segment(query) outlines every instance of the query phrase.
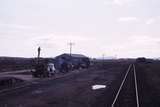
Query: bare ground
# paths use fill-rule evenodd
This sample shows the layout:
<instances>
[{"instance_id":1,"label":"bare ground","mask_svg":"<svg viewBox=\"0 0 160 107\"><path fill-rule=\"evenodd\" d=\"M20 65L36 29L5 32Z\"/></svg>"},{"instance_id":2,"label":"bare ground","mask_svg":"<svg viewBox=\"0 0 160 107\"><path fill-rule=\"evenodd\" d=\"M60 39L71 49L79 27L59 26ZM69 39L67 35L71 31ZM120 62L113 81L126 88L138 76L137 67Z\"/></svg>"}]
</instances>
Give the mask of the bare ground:
<instances>
[{"instance_id":1,"label":"bare ground","mask_svg":"<svg viewBox=\"0 0 160 107\"><path fill-rule=\"evenodd\" d=\"M104 94L105 93L111 93L113 86L113 84L115 84L119 78L127 68L129 64L123 63L122 64L118 62L118 63L113 64L108 64L107 63L106 68L102 69L93 67L87 70L78 71L64 77L55 79L50 79L43 81L38 81L35 83L25 88L14 91L10 93L6 94L0 96L0 107L90 107L94 106L98 107L100 104L98 103L101 98L106 99L106 102L103 101L103 104L108 103L107 100L111 97L110 94ZM92 90L92 86L97 84L104 85L106 85L106 89ZM104 97L104 95L106 95L105 98Z\"/></svg>"}]
</instances>

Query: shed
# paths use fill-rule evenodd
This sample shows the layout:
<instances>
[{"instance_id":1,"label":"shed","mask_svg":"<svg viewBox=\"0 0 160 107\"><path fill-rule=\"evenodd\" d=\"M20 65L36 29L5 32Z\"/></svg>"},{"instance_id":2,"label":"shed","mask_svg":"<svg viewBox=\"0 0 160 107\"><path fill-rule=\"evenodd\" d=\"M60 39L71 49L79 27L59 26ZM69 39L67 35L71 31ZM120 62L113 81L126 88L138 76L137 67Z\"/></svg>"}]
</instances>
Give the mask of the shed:
<instances>
[{"instance_id":1,"label":"shed","mask_svg":"<svg viewBox=\"0 0 160 107\"><path fill-rule=\"evenodd\" d=\"M73 65L71 66L78 67L79 69L79 65L81 67L89 67L90 63L90 61L88 57L84 55L80 54L71 54L66 53L62 54L58 56L55 57L55 62L54 62L56 69L60 69L61 65L61 64L63 61L62 62L63 58L67 63L69 65Z\"/></svg>"}]
</instances>

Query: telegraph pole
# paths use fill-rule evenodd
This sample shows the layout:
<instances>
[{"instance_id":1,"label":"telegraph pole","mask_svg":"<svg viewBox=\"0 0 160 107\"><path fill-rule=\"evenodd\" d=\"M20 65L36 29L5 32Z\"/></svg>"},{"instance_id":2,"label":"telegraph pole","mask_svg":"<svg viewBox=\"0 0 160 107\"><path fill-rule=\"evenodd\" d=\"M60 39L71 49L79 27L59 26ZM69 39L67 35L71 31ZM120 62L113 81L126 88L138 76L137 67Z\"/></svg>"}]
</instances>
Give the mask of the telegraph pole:
<instances>
[{"instance_id":1,"label":"telegraph pole","mask_svg":"<svg viewBox=\"0 0 160 107\"><path fill-rule=\"evenodd\" d=\"M41 49L42 48L38 47L38 63L39 65L39 61Z\"/></svg>"},{"instance_id":2,"label":"telegraph pole","mask_svg":"<svg viewBox=\"0 0 160 107\"><path fill-rule=\"evenodd\" d=\"M42 48L38 47L38 58L40 58L40 53L41 49Z\"/></svg>"},{"instance_id":3,"label":"telegraph pole","mask_svg":"<svg viewBox=\"0 0 160 107\"><path fill-rule=\"evenodd\" d=\"M105 58L105 54L102 54L102 64L104 67Z\"/></svg>"},{"instance_id":4,"label":"telegraph pole","mask_svg":"<svg viewBox=\"0 0 160 107\"><path fill-rule=\"evenodd\" d=\"M102 60L104 61L105 54L102 54Z\"/></svg>"},{"instance_id":5,"label":"telegraph pole","mask_svg":"<svg viewBox=\"0 0 160 107\"><path fill-rule=\"evenodd\" d=\"M70 42L70 43L67 44L70 46L70 58L72 53L72 48L74 44L75 43Z\"/></svg>"}]
</instances>

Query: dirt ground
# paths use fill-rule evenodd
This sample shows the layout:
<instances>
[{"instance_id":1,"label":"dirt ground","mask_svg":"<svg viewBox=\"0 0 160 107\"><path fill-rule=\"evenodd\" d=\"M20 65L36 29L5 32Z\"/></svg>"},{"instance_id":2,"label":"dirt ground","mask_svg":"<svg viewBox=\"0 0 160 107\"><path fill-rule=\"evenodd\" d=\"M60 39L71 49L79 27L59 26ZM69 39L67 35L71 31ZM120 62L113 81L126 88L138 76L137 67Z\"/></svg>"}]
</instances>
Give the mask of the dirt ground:
<instances>
[{"instance_id":1,"label":"dirt ground","mask_svg":"<svg viewBox=\"0 0 160 107\"><path fill-rule=\"evenodd\" d=\"M139 85L137 86L140 88L138 88L140 95L140 106L145 107L159 107L160 105L160 84L159 86L160 82L160 61L156 61L152 60L152 61L146 63L142 63L136 64L137 66L136 68L138 72L137 71Z\"/></svg>"},{"instance_id":2,"label":"dirt ground","mask_svg":"<svg viewBox=\"0 0 160 107\"><path fill-rule=\"evenodd\" d=\"M111 61L109 62L95 62L93 66L88 69L84 69L70 72L65 74L61 74L54 78L42 79L31 81L29 86L21 88L11 91L7 93L0 94L0 107L110 107L117 91L128 67L130 63L134 63L129 61ZM137 75L138 88L140 103L140 107L159 107L160 103L160 85L159 87L160 81L160 71L159 73L160 67L160 61L151 60L153 61L140 63L135 63ZM94 90L91 88L96 85L104 85L105 88ZM18 75L22 75L22 73Z\"/></svg>"},{"instance_id":3,"label":"dirt ground","mask_svg":"<svg viewBox=\"0 0 160 107\"><path fill-rule=\"evenodd\" d=\"M105 65L106 68L102 68L98 66L94 67L92 67L86 70L82 70L68 74L65 76L61 78L54 79L54 78L43 81L39 81L35 82L31 85L25 88L14 91L13 92L2 95L0 95L0 107L91 107L96 105L98 107L99 104L97 103L104 94L105 93L111 93L113 84L115 83L127 68L129 63L125 63L113 62ZM91 87L95 85L104 85L107 87L106 88L94 90ZM106 97L110 98L110 94L107 94L109 95L104 97ZM109 103L109 100L106 100L105 103Z\"/></svg>"}]
</instances>

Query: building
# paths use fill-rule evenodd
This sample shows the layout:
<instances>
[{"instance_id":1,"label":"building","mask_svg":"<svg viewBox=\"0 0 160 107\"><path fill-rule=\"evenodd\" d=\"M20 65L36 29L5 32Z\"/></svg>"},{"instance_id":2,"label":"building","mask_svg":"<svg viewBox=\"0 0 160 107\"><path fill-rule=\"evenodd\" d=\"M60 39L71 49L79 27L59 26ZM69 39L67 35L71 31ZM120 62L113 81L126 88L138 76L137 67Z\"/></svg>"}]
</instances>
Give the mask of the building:
<instances>
[{"instance_id":1,"label":"building","mask_svg":"<svg viewBox=\"0 0 160 107\"><path fill-rule=\"evenodd\" d=\"M68 65L69 67L73 69L77 69L81 67L82 68L88 68L90 64L90 62L89 58L83 55L79 54L69 54L66 53L62 54L54 58L54 60L55 68L59 70L61 68L61 64L65 61Z\"/></svg>"}]
</instances>

